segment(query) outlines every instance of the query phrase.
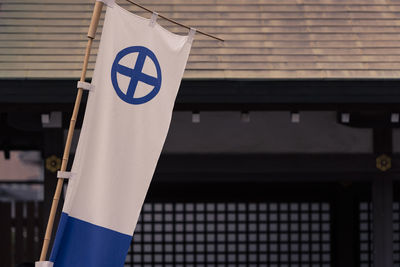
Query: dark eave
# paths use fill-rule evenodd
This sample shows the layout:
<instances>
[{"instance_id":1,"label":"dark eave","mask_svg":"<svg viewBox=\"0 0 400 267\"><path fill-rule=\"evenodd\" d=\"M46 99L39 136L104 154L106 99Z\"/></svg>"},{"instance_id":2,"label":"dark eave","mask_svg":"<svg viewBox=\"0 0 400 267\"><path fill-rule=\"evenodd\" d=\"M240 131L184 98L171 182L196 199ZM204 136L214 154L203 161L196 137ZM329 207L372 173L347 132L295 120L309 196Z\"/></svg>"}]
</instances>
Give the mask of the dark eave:
<instances>
[{"instance_id":1,"label":"dark eave","mask_svg":"<svg viewBox=\"0 0 400 267\"><path fill-rule=\"evenodd\" d=\"M352 80L343 79L339 80L322 79L284 80L245 80L219 79L195 80L191 79L182 81L180 90L176 101L175 110L239 110L243 111L250 110L343 110L347 111L362 110L399 110L400 98L399 81L393 79L379 80L375 79L369 80L364 79ZM25 110L57 110L67 112L71 111L76 93L76 80L49 80L10 80L0 80L0 111ZM83 103L87 100L85 95Z\"/></svg>"}]
</instances>

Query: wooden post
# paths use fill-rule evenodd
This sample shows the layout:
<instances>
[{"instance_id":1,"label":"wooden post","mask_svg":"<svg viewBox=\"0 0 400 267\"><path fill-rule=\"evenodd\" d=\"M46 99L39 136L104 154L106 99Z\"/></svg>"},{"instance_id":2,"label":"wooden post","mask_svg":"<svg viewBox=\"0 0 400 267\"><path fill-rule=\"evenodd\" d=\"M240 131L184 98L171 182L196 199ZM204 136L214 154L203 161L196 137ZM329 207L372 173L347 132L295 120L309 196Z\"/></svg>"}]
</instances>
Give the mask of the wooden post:
<instances>
[{"instance_id":1,"label":"wooden post","mask_svg":"<svg viewBox=\"0 0 400 267\"><path fill-rule=\"evenodd\" d=\"M390 170L376 175L373 180L372 185L372 210L373 226L372 230L373 236L373 266L378 266L393 267L393 238L394 234L393 229L393 175ZM393 151L393 130L390 128L373 128L373 146L374 154L378 156L383 154L392 155Z\"/></svg>"},{"instance_id":2,"label":"wooden post","mask_svg":"<svg viewBox=\"0 0 400 267\"><path fill-rule=\"evenodd\" d=\"M44 193L43 214L46 214L42 218L41 223L45 226L47 224L54 196L54 190L57 184L57 172L61 167L61 157L63 152L64 146L64 130L62 129L62 125L60 125L60 128L46 128L43 132L44 147L42 152L45 159L43 163L44 167ZM61 212L59 208L56 212L54 219L55 223L53 229L57 227L57 221L59 221ZM58 205L60 206L64 205L62 199L60 199ZM45 237L43 231L40 237L41 239ZM50 240L49 247L51 248L53 240ZM35 259L39 256L41 252L39 250L39 255L35 255ZM55 232L53 230L51 234ZM62 120L62 115L60 119ZM41 249L41 245L39 249Z\"/></svg>"},{"instance_id":3,"label":"wooden post","mask_svg":"<svg viewBox=\"0 0 400 267\"><path fill-rule=\"evenodd\" d=\"M53 199L49 217L47 225L44 239L40 259L40 261L45 261L47 256L48 249L51 238L54 222L55 217L58 206L59 201L62 190L64 179L59 177ZM86 48L84 60L81 74L80 81L84 82L85 81L87 69L92 43L96 33L101 13L103 6L103 2L96 1L93 12L88 32L88 40ZM77 94L73 111L68 132L67 138L63 155L61 167L61 171L66 171L68 161L69 157L73 134L75 126L83 92L83 88L79 88Z\"/></svg>"},{"instance_id":4,"label":"wooden post","mask_svg":"<svg viewBox=\"0 0 400 267\"><path fill-rule=\"evenodd\" d=\"M1 261L4 266L11 266L13 261L12 259L13 255L12 250L13 245L15 249L15 243L12 242L12 216L11 203L5 202L0 202L0 214L2 214L2 216L0 222L0 230L2 234L2 238L0 240L0 245L2 249L0 251L0 255Z\"/></svg>"}]
</instances>

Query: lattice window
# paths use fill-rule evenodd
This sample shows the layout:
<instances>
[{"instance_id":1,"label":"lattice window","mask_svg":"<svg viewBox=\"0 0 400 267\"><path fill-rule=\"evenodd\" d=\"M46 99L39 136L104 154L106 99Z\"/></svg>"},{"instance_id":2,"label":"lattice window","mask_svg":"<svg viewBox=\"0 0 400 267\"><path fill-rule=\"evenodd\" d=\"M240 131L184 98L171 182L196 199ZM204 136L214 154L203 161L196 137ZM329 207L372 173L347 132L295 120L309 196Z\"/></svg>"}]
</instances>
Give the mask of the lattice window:
<instances>
[{"instance_id":1,"label":"lattice window","mask_svg":"<svg viewBox=\"0 0 400 267\"><path fill-rule=\"evenodd\" d=\"M393 205L393 233L394 231L393 240L393 252L394 262L394 266L400 266L400 228L399 230L400 224L400 203L398 202L394 202Z\"/></svg>"},{"instance_id":2,"label":"lattice window","mask_svg":"<svg viewBox=\"0 0 400 267\"><path fill-rule=\"evenodd\" d=\"M230 266L248 267L255 266L281 267L290 266L331 266L331 238L330 205L326 203L145 203L141 215L127 259L126 266L164 267L195 266L203 267Z\"/></svg>"},{"instance_id":3,"label":"lattice window","mask_svg":"<svg viewBox=\"0 0 400 267\"><path fill-rule=\"evenodd\" d=\"M372 222L372 204L368 202L361 202L359 205L359 228L360 250L360 267L372 267L373 261L373 257Z\"/></svg>"},{"instance_id":4,"label":"lattice window","mask_svg":"<svg viewBox=\"0 0 400 267\"><path fill-rule=\"evenodd\" d=\"M373 267L373 230L372 225L373 221L372 214L372 204L367 202L361 202L359 205L359 227L360 249L360 267ZM393 262L394 266L400 266L400 202L394 202L393 205Z\"/></svg>"}]
</instances>

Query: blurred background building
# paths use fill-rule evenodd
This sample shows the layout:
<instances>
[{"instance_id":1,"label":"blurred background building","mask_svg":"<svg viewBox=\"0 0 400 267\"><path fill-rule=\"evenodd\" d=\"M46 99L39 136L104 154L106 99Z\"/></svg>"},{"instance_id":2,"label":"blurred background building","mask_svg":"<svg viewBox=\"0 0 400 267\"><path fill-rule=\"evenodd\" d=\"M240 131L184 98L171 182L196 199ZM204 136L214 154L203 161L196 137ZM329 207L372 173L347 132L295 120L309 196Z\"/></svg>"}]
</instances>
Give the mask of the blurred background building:
<instances>
[{"instance_id":1,"label":"blurred background building","mask_svg":"<svg viewBox=\"0 0 400 267\"><path fill-rule=\"evenodd\" d=\"M226 40L222 43L197 34L177 99L170 131L153 180L126 262L126 266L375 266L383 267L400 266L399 198L400 130L400 96L398 78L400 74L400 2L387 0L147 0L138 3L180 22L216 35ZM94 3L90 0L1 0L0 5L0 163L0 258L7 267L19 262L37 260L55 186L56 179L82 64L87 31ZM91 78L102 27L101 20L89 65ZM117 0L119 4L138 15L149 19L150 15L122 0ZM87 96L85 92L70 162L72 163ZM159 19L159 23L176 34L187 34L186 30Z\"/></svg>"}]
</instances>

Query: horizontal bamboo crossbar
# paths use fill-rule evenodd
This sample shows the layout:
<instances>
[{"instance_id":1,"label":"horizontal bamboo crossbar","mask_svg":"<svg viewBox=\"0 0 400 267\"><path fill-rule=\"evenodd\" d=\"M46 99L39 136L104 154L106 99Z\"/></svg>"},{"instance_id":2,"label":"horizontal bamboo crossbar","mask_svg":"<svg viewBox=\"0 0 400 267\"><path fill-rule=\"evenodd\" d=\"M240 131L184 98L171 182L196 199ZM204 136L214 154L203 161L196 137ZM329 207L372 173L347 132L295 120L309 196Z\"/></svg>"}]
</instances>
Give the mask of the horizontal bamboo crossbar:
<instances>
[{"instance_id":1,"label":"horizontal bamboo crossbar","mask_svg":"<svg viewBox=\"0 0 400 267\"><path fill-rule=\"evenodd\" d=\"M192 28L188 26L187 26L176 21L172 19L166 17L160 14L158 14L158 16L170 22L185 28L188 29ZM204 32L199 30L196 30L197 32L201 34L217 40L220 41L224 42L224 40L220 38ZM130 0L125 0L128 2L138 7L151 13L155 12L145 7Z\"/></svg>"}]
</instances>

